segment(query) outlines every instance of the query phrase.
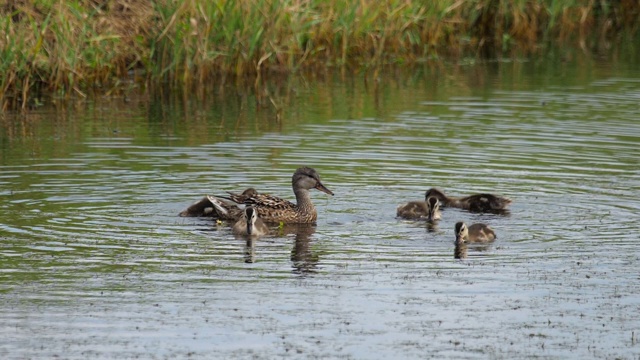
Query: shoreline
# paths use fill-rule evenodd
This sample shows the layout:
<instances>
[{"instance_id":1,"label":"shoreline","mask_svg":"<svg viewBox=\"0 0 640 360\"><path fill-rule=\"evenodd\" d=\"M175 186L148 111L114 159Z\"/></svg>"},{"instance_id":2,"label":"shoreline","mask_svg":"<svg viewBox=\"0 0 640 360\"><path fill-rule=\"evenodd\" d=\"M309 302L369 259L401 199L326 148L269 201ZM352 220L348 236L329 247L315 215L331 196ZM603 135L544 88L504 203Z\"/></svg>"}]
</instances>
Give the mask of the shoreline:
<instances>
[{"instance_id":1,"label":"shoreline","mask_svg":"<svg viewBox=\"0 0 640 360\"><path fill-rule=\"evenodd\" d=\"M109 94L125 92L137 83L147 87L163 85L184 87L203 86L214 80L224 83L241 79L258 87L270 73L289 74L329 67L374 70L387 65L408 66L421 63L466 58L487 59L539 56L552 47L579 49L586 54L607 54L620 43L631 42L637 37L640 20L640 5L632 2L589 2L582 6L571 4L559 6L548 0L504 2L492 0L455 1L447 0L423 4L416 1L332 0L286 0L281 2L240 0L215 3L199 0L184 3L168 0L151 3L137 0L58 2L43 0L34 5L15 0L0 8L0 24L7 34L0 39L4 59L0 79L0 96L3 110L30 107L38 93L52 93L62 97L83 96L90 92Z\"/></svg>"}]
</instances>

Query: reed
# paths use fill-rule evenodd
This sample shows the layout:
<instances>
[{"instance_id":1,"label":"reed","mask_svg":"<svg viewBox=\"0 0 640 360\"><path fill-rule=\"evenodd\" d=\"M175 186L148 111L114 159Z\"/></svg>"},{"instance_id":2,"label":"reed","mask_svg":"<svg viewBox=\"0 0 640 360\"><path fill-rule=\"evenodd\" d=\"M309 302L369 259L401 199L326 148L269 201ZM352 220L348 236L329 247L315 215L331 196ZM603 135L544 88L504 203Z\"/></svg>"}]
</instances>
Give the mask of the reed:
<instances>
[{"instance_id":1,"label":"reed","mask_svg":"<svg viewBox=\"0 0 640 360\"><path fill-rule=\"evenodd\" d=\"M0 8L0 27L5 34L0 39L0 96L3 100L3 108L27 106L32 95L42 90L68 96L83 96L94 91L111 94L132 86L132 73L143 73L142 81L151 84L168 84L180 86L205 86L215 79L219 82L248 77L257 85L271 72L285 73L328 66L360 66L374 69L387 64L410 64L429 60L464 56L505 57L535 54L547 46L578 46L587 51L602 48L601 44L637 35L640 16L640 4L635 0L563 0L433 0L428 2L413 0L160 0L152 2L140 0L7 0Z\"/></svg>"}]
</instances>

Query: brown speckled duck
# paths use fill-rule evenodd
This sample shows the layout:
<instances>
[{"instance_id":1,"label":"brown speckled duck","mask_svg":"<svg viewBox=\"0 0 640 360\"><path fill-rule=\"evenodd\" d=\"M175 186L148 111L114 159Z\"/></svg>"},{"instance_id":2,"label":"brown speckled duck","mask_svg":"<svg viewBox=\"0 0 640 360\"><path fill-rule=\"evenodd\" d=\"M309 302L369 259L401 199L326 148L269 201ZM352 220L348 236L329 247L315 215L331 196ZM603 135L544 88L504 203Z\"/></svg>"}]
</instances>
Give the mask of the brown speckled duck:
<instances>
[{"instance_id":1,"label":"brown speckled duck","mask_svg":"<svg viewBox=\"0 0 640 360\"><path fill-rule=\"evenodd\" d=\"M267 225L260 219L257 213L253 207L247 206L244 210L241 217L234 225L232 231L234 234L252 237L259 237L265 235L269 233L269 229Z\"/></svg>"},{"instance_id":2,"label":"brown speckled duck","mask_svg":"<svg viewBox=\"0 0 640 360\"><path fill-rule=\"evenodd\" d=\"M443 207L454 207L459 208L473 212L504 212L511 203L512 201L510 198L483 193L484 194L477 194L464 197L448 197L440 189L432 188L426 192L426 197L434 197L439 200Z\"/></svg>"},{"instance_id":3,"label":"brown speckled duck","mask_svg":"<svg viewBox=\"0 0 640 360\"><path fill-rule=\"evenodd\" d=\"M464 243L468 243L472 242L477 243L485 243L494 241L496 238L495 231L485 224L479 223L474 224L468 227L466 225L464 222L457 222L455 226L455 232L456 238L455 242L456 246Z\"/></svg>"},{"instance_id":4,"label":"brown speckled duck","mask_svg":"<svg viewBox=\"0 0 640 360\"><path fill-rule=\"evenodd\" d=\"M433 197L426 197L425 201L414 201L401 205L397 209L397 216L406 219L425 219L428 221L435 221L441 219L441 214L439 210L440 204L437 198Z\"/></svg>"},{"instance_id":5,"label":"brown speckled duck","mask_svg":"<svg viewBox=\"0 0 640 360\"><path fill-rule=\"evenodd\" d=\"M264 222L271 223L314 223L317 219L317 212L311 200L309 189L317 189L330 195L334 195L332 191L325 187L322 183L319 175L315 169L308 167L301 167L296 170L292 177L292 185L293 191L296 197L296 204L278 197L267 194L256 194L249 196L244 199L243 204L254 207L259 216ZM217 197L210 196L209 200L213 203L220 218L230 220L237 220L242 214L241 209L236 206L229 206ZM215 201L217 199L221 203L225 204L220 210Z\"/></svg>"}]
</instances>

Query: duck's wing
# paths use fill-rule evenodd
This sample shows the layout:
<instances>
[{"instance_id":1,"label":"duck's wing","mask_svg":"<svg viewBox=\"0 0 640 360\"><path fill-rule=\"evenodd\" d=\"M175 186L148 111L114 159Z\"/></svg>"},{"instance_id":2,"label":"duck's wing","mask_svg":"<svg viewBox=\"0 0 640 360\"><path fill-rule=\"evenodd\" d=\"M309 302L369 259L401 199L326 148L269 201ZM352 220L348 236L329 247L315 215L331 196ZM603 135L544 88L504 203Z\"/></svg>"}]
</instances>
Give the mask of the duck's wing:
<instances>
[{"instance_id":1,"label":"duck's wing","mask_svg":"<svg viewBox=\"0 0 640 360\"><path fill-rule=\"evenodd\" d=\"M216 214L219 219L224 220L238 220L242 215L243 210L236 204L214 196L208 195L207 197L210 202L214 208Z\"/></svg>"},{"instance_id":2,"label":"duck's wing","mask_svg":"<svg viewBox=\"0 0 640 360\"><path fill-rule=\"evenodd\" d=\"M180 211L179 216L184 217L192 217L211 216L215 216L214 208L212 204L207 197L203 197L203 198L196 202L191 205L181 212Z\"/></svg>"},{"instance_id":3,"label":"duck's wing","mask_svg":"<svg viewBox=\"0 0 640 360\"><path fill-rule=\"evenodd\" d=\"M256 194L249 197L244 201L244 204L249 205L260 208L283 209L293 209L297 205L289 201L272 195L266 194Z\"/></svg>"}]
</instances>

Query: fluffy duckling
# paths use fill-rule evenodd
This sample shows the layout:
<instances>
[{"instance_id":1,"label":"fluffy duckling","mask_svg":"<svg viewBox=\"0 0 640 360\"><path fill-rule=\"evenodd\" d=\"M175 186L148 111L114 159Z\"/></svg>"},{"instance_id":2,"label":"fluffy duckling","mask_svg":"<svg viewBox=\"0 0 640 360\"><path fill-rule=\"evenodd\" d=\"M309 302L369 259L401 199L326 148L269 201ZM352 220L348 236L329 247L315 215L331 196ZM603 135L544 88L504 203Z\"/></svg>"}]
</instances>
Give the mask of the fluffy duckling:
<instances>
[{"instance_id":1,"label":"fluffy duckling","mask_svg":"<svg viewBox=\"0 0 640 360\"><path fill-rule=\"evenodd\" d=\"M432 188L426 192L426 197L434 197L440 201L443 206L448 207L454 207L459 208L473 212L504 212L506 209L513 201L509 198L485 193L472 195L464 197L448 197L440 189Z\"/></svg>"},{"instance_id":2,"label":"fluffy duckling","mask_svg":"<svg viewBox=\"0 0 640 360\"><path fill-rule=\"evenodd\" d=\"M256 210L250 206L246 206L241 217L234 225L232 229L233 233L237 235L243 235L253 237L259 237L265 235L269 233L269 229L265 223L259 218Z\"/></svg>"},{"instance_id":3,"label":"fluffy duckling","mask_svg":"<svg viewBox=\"0 0 640 360\"><path fill-rule=\"evenodd\" d=\"M235 203L242 204L249 199L257 195L258 195L258 193L256 189L251 187L245 190L240 194L235 193L227 191L228 195L229 193L228 199L234 201Z\"/></svg>"},{"instance_id":4,"label":"fluffy duckling","mask_svg":"<svg viewBox=\"0 0 640 360\"><path fill-rule=\"evenodd\" d=\"M488 225L480 223L473 224L469 227L463 222L457 222L455 226L455 231L456 237L455 244L458 245L471 242L480 243L485 243L494 241L496 237L494 230L489 227Z\"/></svg>"},{"instance_id":5,"label":"fluffy duckling","mask_svg":"<svg viewBox=\"0 0 640 360\"><path fill-rule=\"evenodd\" d=\"M426 197L426 201L414 201L401 205L397 209L397 216L406 219L421 219L423 218L431 222L441 219L440 204L437 198L433 197Z\"/></svg>"}]
</instances>

